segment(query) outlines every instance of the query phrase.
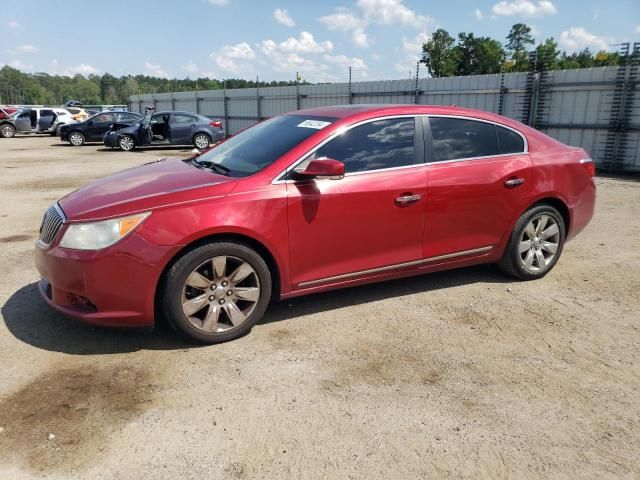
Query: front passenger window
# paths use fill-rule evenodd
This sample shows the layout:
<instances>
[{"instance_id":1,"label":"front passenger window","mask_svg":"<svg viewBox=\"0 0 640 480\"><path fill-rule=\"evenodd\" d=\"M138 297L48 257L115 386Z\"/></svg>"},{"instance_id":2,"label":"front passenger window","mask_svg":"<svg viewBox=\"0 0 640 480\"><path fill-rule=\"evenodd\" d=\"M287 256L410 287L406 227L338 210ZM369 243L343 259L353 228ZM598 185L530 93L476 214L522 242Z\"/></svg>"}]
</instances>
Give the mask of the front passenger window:
<instances>
[{"instance_id":1,"label":"front passenger window","mask_svg":"<svg viewBox=\"0 0 640 480\"><path fill-rule=\"evenodd\" d=\"M348 130L317 150L312 158L320 158L325 157L341 161L345 164L345 172L350 173L398 167L420 163L416 158L414 150L415 120L411 118L395 118L378 120L361 125Z\"/></svg>"}]
</instances>

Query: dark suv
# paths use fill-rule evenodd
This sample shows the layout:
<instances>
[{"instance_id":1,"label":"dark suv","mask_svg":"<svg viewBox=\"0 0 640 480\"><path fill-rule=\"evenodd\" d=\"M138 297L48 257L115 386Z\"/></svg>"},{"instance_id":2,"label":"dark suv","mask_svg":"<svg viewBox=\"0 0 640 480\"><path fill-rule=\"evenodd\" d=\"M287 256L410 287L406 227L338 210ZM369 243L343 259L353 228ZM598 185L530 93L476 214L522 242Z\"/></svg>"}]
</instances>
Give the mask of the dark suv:
<instances>
[{"instance_id":1,"label":"dark suv","mask_svg":"<svg viewBox=\"0 0 640 480\"><path fill-rule=\"evenodd\" d=\"M73 146L80 146L87 142L102 141L105 134L113 124L131 124L143 117L137 113L127 112L119 112L108 111L101 112L87 119L86 121L61 127L60 132L61 141L67 141Z\"/></svg>"}]
</instances>

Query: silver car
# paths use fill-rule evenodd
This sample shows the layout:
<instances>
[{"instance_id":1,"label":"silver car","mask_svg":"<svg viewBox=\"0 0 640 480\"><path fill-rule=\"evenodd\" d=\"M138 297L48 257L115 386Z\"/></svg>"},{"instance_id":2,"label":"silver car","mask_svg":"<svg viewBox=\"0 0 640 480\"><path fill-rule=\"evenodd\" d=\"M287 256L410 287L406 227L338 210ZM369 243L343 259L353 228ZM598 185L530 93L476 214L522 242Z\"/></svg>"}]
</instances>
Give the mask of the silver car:
<instances>
[{"instance_id":1,"label":"silver car","mask_svg":"<svg viewBox=\"0 0 640 480\"><path fill-rule=\"evenodd\" d=\"M63 108L55 107L35 107L25 109L15 117L15 126L18 133L48 133L52 135L59 135L60 129L63 125L76 123L69 111Z\"/></svg>"}]
</instances>

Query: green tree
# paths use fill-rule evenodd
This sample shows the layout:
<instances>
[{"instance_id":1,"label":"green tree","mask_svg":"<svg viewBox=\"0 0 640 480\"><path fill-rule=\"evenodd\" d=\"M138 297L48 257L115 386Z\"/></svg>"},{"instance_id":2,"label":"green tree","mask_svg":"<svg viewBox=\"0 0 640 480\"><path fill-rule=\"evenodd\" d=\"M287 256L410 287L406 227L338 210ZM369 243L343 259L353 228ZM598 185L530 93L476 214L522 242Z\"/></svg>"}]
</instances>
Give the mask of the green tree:
<instances>
[{"instance_id":1,"label":"green tree","mask_svg":"<svg viewBox=\"0 0 640 480\"><path fill-rule=\"evenodd\" d=\"M511 58L513 62L513 70L518 71L528 70L527 45L534 45L534 39L531 33L531 28L525 24L521 23L517 24L513 25L509 33L506 38L507 42L506 47L512 54Z\"/></svg>"},{"instance_id":2,"label":"green tree","mask_svg":"<svg viewBox=\"0 0 640 480\"><path fill-rule=\"evenodd\" d=\"M553 70L558 68L558 57L560 53L558 49L558 45L555 41L553 37L549 37L551 38L546 39L544 43L539 44L536 48L537 59L538 63L543 62L547 70Z\"/></svg>"},{"instance_id":3,"label":"green tree","mask_svg":"<svg viewBox=\"0 0 640 480\"><path fill-rule=\"evenodd\" d=\"M445 29L438 29L432 35L431 39L422 45L422 57L420 61L426 65L429 73L433 77L445 77L455 75L458 62L456 56L456 52L453 47L455 40Z\"/></svg>"},{"instance_id":4,"label":"green tree","mask_svg":"<svg viewBox=\"0 0 640 480\"><path fill-rule=\"evenodd\" d=\"M456 75L468 75L498 73L504 61L505 53L500 42L488 37L476 37L471 33L461 32L458 36L458 43L454 48L458 62L456 70Z\"/></svg>"}]
</instances>

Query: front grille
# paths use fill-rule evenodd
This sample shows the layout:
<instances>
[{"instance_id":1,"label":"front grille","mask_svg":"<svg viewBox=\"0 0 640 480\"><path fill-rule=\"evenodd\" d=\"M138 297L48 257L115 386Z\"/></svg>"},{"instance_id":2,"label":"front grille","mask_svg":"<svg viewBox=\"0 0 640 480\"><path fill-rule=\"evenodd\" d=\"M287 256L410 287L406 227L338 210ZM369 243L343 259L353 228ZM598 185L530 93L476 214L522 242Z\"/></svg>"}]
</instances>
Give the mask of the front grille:
<instances>
[{"instance_id":1,"label":"front grille","mask_svg":"<svg viewBox=\"0 0 640 480\"><path fill-rule=\"evenodd\" d=\"M65 220L64 213L56 202L45 212L40 229L39 240L42 244L48 245L52 243L59 231Z\"/></svg>"}]
</instances>

